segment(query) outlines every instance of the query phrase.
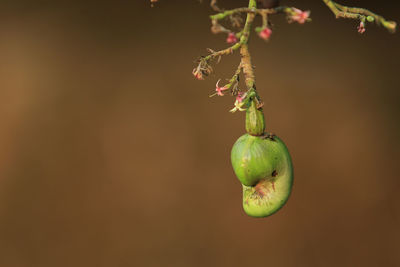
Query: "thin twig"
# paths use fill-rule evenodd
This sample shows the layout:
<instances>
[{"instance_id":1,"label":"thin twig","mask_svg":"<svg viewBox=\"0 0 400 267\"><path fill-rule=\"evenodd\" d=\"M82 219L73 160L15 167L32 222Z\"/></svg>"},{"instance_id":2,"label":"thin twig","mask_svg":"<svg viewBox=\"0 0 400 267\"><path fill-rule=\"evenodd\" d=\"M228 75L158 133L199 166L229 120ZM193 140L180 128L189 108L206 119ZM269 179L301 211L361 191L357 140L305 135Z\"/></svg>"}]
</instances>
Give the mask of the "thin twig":
<instances>
[{"instance_id":1,"label":"thin twig","mask_svg":"<svg viewBox=\"0 0 400 267\"><path fill-rule=\"evenodd\" d=\"M217 4L217 0L211 0L210 5L213 10L217 12L222 12L223 10L218 7Z\"/></svg>"},{"instance_id":2,"label":"thin twig","mask_svg":"<svg viewBox=\"0 0 400 267\"><path fill-rule=\"evenodd\" d=\"M283 6L279 6L275 8L263 9L250 8L246 7L238 8L221 12L217 14L212 15L209 17L213 20L221 20L225 18L234 14L241 13L252 13L260 15L265 14L275 14L284 12L288 11L289 7Z\"/></svg>"},{"instance_id":3,"label":"thin twig","mask_svg":"<svg viewBox=\"0 0 400 267\"><path fill-rule=\"evenodd\" d=\"M223 55L228 55L234 53L232 52L240 48L240 43L236 43L230 47L227 48L222 50L213 52L207 56L204 57L204 61L205 59L208 63L208 61L213 59L217 57L219 57Z\"/></svg>"},{"instance_id":4,"label":"thin twig","mask_svg":"<svg viewBox=\"0 0 400 267\"><path fill-rule=\"evenodd\" d=\"M369 10L363 8L353 7L349 7L342 5L330 0L322 0L328 6L335 16L337 18L346 18L359 20L363 23L368 22L374 22L379 25L381 25L391 32L395 32L397 26L396 22L387 20L381 16L374 13Z\"/></svg>"}]
</instances>

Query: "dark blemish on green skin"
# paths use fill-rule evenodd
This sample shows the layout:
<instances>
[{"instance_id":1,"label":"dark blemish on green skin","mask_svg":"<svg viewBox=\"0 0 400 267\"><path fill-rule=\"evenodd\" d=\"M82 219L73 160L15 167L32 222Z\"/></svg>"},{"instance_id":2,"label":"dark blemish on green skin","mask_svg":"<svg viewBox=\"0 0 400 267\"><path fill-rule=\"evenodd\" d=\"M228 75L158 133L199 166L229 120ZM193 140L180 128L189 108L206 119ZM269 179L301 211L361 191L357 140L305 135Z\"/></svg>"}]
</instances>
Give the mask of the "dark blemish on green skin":
<instances>
[{"instance_id":1,"label":"dark blemish on green skin","mask_svg":"<svg viewBox=\"0 0 400 267\"><path fill-rule=\"evenodd\" d=\"M275 139L276 135L273 133L263 133L265 134L261 137L264 139L270 139L272 141L276 141Z\"/></svg>"}]
</instances>

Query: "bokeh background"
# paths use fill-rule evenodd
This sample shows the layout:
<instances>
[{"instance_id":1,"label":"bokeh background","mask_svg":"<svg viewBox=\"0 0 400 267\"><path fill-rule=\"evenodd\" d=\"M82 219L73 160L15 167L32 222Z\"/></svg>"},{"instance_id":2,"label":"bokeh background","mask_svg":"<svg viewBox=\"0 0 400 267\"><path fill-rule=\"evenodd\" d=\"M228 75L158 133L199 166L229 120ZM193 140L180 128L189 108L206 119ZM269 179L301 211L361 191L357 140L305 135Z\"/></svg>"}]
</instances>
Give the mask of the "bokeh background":
<instances>
[{"instance_id":1,"label":"bokeh background","mask_svg":"<svg viewBox=\"0 0 400 267\"><path fill-rule=\"evenodd\" d=\"M127 266L400 266L400 151L400 92L399 87L400 37L376 26L369 26L364 36L357 34L357 21L336 20L321 1L282 1L302 9L311 9L313 21L304 25L288 24L283 16L273 16L274 32L268 44L253 35L250 46L256 71L258 89L265 102L267 128L284 139L291 152L295 170L295 182L291 198L282 210L269 218L256 219L245 216L241 206L241 187L230 166L230 147L244 131L244 113L229 114L234 99L230 97L209 98L217 80L231 77L239 61L238 55L226 56L215 68L216 72L204 81L196 81L191 74L196 58L206 53L206 48L220 49L225 47L225 35L211 35L208 15L212 13L207 2L162 0L152 9L148 1L39 1L7 0L0 4L0 267ZM341 1L348 4L366 7L399 22L400 3L392 1ZM220 5L227 8L246 5L246 1L221 1Z\"/></svg>"}]
</instances>

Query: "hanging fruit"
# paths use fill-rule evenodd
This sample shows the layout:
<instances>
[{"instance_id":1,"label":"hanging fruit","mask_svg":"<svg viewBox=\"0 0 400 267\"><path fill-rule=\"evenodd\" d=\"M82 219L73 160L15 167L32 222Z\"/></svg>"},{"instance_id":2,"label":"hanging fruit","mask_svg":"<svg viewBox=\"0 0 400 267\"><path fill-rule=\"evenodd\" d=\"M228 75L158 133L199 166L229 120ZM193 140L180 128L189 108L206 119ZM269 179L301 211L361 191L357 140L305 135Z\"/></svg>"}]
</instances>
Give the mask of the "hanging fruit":
<instances>
[{"instance_id":1,"label":"hanging fruit","mask_svg":"<svg viewBox=\"0 0 400 267\"><path fill-rule=\"evenodd\" d=\"M231 160L234 171L237 177L242 184L243 190L243 208L248 215L254 217L265 217L271 215L280 209L286 202L289 198L293 182L293 172L291 160L288 150L282 140L276 136L272 134L265 133L265 124L262 109L257 107L256 101L252 100L246 112L246 127L247 133L240 137L235 143L232 149L231 156Z\"/></svg>"}]
</instances>

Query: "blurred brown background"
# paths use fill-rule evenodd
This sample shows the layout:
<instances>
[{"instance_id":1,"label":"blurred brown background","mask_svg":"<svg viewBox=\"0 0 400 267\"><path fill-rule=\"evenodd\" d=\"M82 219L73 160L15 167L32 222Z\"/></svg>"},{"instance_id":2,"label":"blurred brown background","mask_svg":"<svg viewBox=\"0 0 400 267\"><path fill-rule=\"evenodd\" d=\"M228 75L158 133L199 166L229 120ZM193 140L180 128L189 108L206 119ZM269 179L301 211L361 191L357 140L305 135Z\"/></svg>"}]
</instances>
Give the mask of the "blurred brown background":
<instances>
[{"instance_id":1,"label":"blurred brown background","mask_svg":"<svg viewBox=\"0 0 400 267\"><path fill-rule=\"evenodd\" d=\"M230 166L230 147L244 131L244 113L229 114L234 99L229 97L208 98L219 78L229 78L237 67L238 55L225 57L215 68L216 72L204 81L196 81L191 74L195 59L208 48L219 49L226 47L225 36L210 34L209 7L207 1L162 1L151 9L148 1L35 1L9 0L0 3L0 267L53 266L247 266L400 266L400 229L399 125L400 103L399 82L400 38L372 25L363 36L357 33L355 21L336 20L321 1L287 1L282 3L312 10L312 22L305 25L288 24L282 16L273 17L274 31L271 41L266 44L254 35L250 45L256 70L258 90L264 99L267 128L284 139L291 152L295 169L295 186L288 204L278 213L266 219L254 219L245 215L241 206L241 187ZM346 4L367 7L400 23L399 3L395 1L341 1ZM221 6L228 8L246 5L246 1L221 1Z\"/></svg>"}]
</instances>

